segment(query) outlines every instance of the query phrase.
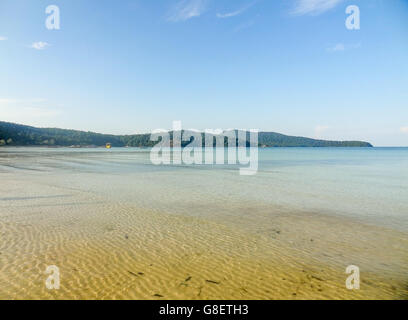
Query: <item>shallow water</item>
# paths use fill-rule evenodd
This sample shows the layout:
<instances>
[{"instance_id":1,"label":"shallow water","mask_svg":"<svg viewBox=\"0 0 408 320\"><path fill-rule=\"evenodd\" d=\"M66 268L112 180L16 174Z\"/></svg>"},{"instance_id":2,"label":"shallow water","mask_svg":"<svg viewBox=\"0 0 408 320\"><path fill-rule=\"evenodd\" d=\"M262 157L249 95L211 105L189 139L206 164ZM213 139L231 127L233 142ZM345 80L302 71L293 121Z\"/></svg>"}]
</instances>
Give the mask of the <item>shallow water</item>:
<instances>
[{"instance_id":1,"label":"shallow water","mask_svg":"<svg viewBox=\"0 0 408 320\"><path fill-rule=\"evenodd\" d=\"M408 236L408 148L290 148L260 149L259 172L254 176L240 176L237 166L154 166L149 159L149 151L145 149L98 149L0 148L0 231L2 235L0 246L0 298L81 298L85 299L108 298L126 299L135 298L209 299L334 298L405 298L407 289ZM59 265L66 279L59 291L51 291L44 288L44 272L46 265ZM358 265L366 282L358 292L344 289L345 269L350 264Z\"/></svg>"}]
</instances>

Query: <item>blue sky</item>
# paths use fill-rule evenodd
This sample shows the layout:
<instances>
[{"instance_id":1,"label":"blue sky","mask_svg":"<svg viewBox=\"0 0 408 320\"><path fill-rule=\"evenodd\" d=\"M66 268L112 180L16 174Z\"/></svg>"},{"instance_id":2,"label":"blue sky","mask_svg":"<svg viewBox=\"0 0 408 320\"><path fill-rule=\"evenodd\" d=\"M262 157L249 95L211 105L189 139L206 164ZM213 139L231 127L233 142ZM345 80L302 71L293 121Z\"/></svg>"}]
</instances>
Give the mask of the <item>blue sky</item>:
<instances>
[{"instance_id":1,"label":"blue sky","mask_svg":"<svg viewBox=\"0 0 408 320\"><path fill-rule=\"evenodd\" d=\"M250 128L327 139L354 139L365 140L381 146L408 145L408 0L398 0L154 0L97 0L0 0L0 120L40 126L69 128L109 133L133 133L171 127L173 120L181 120L185 129ZM361 13L361 29L350 31L345 26L347 5L358 5ZM52 3L60 8L61 30L47 30L45 8Z\"/></svg>"}]
</instances>

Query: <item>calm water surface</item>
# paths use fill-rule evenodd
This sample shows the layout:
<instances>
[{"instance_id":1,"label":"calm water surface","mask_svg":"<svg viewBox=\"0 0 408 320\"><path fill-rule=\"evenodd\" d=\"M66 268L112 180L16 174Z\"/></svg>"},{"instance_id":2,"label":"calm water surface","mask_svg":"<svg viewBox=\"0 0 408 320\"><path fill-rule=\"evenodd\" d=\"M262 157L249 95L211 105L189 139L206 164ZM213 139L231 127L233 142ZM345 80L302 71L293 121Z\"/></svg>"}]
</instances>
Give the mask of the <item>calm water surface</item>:
<instances>
[{"instance_id":1,"label":"calm water surface","mask_svg":"<svg viewBox=\"0 0 408 320\"><path fill-rule=\"evenodd\" d=\"M155 166L150 161L149 149L0 148L0 290L0 299L142 299L157 298L157 293L167 299L284 299L302 298L323 299L340 299L407 298L408 202L408 149L402 148L280 148L259 150L259 172L253 176L240 176L239 167L227 165L213 166ZM62 290L50 291L44 287L44 269L49 265L60 266L64 281ZM345 268L351 264L359 266L364 276L361 291L345 290ZM179 285L189 278L188 287Z\"/></svg>"},{"instance_id":2,"label":"calm water surface","mask_svg":"<svg viewBox=\"0 0 408 320\"><path fill-rule=\"evenodd\" d=\"M250 214L250 209L265 208L282 208L348 216L369 222L402 230L408 230L408 148L279 148L259 150L259 171L257 175L249 177L239 175L238 167L230 166L154 166L149 159L149 150L135 148L99 149L1 148L0 153L0 173L12 172L18 175L36 175L45 182L64 184L90 192L102 193L121 201L156 210L188 215L216 217Z\"/></svg>"}]
</instances>

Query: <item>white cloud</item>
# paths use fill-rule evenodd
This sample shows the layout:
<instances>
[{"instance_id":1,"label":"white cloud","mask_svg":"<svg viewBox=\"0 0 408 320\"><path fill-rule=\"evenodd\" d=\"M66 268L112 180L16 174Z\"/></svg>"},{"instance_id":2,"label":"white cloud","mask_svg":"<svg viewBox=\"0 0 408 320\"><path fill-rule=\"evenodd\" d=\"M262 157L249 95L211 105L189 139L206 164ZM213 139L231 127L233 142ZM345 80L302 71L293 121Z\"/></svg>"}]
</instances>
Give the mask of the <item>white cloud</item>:
<instances>
[{"instance_id":1,"label":"white cloud","mask_svg":"<svg viewBox=\"0 0 408 320\"><path fill-rule=\"evenodd\" d=\"M1 120L5 121L23 123L29 123L35 119L54 118L60 114L59 110L54 109L43 106L47 100L45 99L20 99L0 98L0 108Z\"/></svg>"},{"instance_id":2,"label":"white cloud","mask_svg":"<svg viewBox=\"0 0 408 320\"><path fill-rule=\"evenodd\" d=\"M345 45L343 43L339 43L334 46L326 49L328 52L332 52L345 51Z\"/></svg>"},{"instance_id":3,"label":"white cloud","mask_svg":"<svg viewBox=\"0 0 408 320\"><path fill-rule=\"evenodd\" d=\"M215 15L219 18L228 18L233 17L239 15L243 13L255 4L255 2L252 2L235 11L229 12L230 13L226 13L220 14L222 13L218 13Z\"/></svg>"},{"instance_id":4,"label":"white cloud","mask_svg":"<svg viewBox=\"0 0 408 320\"><path fill-rule=\"evenodd\" d=\"M14 103L18 100L14 99L12 99L0 98L0 108L3 105Z\"/></svg>"},{"instance_id":5,"label":"white cloud","mask_svg":"<svg viewBox=\"0 0 408 320\"><path fill-rule=\"evenodd\" d=\"M49 46L50 46L50 44L46 42L40 41L38 42L34 42L30 47L37 50L42 50Z\"/></svg>"},{"instance_id":6,"label":"white cloud","mask_svg":"<svg viewBox=\"0 0 408 320\"><path fill-rule=\"evenodd\" d=\"M315 127L315 137L320 138L324 132L328 130L331 127L324 125L319 125Z\"/></svg>"},{"instance_id":7,"label":"white cloud","mask_svg":"<svg viewBox=\"0 0 408 320\"><path fill-rule=\"evenodd\" d=\"M237 26L234 30L234 32L238 32L249 28L253 26L255 23L255 21L254 20L250 20L242 24Z\"/></svg>"},{"instance_id":8,"label":"white cloud","mask_svg":"<svg viewBox=\"0 0 408 320\"><path fill-rule=\"evenodd\" d=\"M344 51L348 50L361 48L361 43L351 44L337 43L337 44L331 47L326 48L326 51L329 52L337 52Z\"/></svg>"},{"instance_id":9,"label":"white cloud","mask_svg":"<svg viewBox=\"0 0 408 320\"><path fill-rule=\"evenodd\" d=\"M5 98L0 98L0 106L2 106L14 104L29 104L42 103L47 101L48 100L41 98L27 99L23 99Z\"/></svg>"},{"instance_id":10,"label":"white cloud","mask_svg":"<svg viewBox=\"0 0 408 320\"><path fill-rule=\"evenodd\" d=\"M0 41L4 41L8 40L8 38L3 36L0 36Z\"/></svg>"},{"instance_id":11,"label":"white cloud","mask_svg":"<svg viewBox=\"0 0 408 320\"><path fill-rule=\"evenodd\" d=\"M404 127L401 127L400 130L402 133L408 134L408 126Z\"/></svg>"},{"instance_id":12,"label":"white cloud","mask_svg":"<svg viewBox=\"0 0 408 320\"><path fill-rule=\"evenodd\" d=\"M173 22L185 21L195 17L198 17L204 13L206 9L207 0L181 0L171 9L167 20Z\"/></svg>"},{"instance_id":13,"label":"white cloud","mask_svg":"<svg viewBox=\"0 0 408 320\"><path fill-rule=\"evenodd\" d=\"M292 14L297 15L301 15L310 14L317 15L329 10L333 8L343 1L344 0L296 0L295 6L292 12Z\"/></svg>"}]
</instances>

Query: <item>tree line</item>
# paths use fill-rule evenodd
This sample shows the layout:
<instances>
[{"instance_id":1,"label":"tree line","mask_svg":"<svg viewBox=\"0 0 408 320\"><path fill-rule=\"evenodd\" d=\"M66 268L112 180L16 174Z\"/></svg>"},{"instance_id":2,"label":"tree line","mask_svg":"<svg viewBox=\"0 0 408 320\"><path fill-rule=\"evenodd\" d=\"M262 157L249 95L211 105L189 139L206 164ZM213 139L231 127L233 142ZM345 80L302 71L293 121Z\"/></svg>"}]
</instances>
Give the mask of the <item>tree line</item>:
<instances>
[{"instance_id":1,"label":"tree line","mask_svg":"<svg viewBox=\"0 0 408 320\"><path fill-rule=\"evenodd\" d=\"M113 135L82 131L53 128L40 128L0 121L0 146L61 146L65 147L72 146L105 146L108 142L114 147L151 147L158 143L154 141L150 141L150 134L120 135ZM259 146L262 147L372 147L371 143L359 141L334 141L318 140L309 138L289 136L272 132L260 132L258 138ZM189 143L184 141L183 146ZM227 145L227 138L225 142Z\"/></svg>"}]
</instances>

